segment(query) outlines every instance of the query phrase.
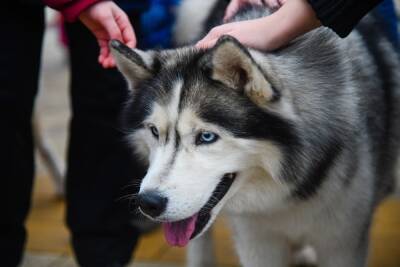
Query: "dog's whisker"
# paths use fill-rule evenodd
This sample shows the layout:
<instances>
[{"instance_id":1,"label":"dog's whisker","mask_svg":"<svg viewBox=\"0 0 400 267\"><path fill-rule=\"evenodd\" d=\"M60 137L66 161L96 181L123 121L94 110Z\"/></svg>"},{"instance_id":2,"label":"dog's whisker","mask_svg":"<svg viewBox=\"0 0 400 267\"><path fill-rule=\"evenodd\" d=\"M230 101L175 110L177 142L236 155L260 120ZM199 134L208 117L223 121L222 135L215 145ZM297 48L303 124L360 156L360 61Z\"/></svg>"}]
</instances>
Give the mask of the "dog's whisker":
<instances>
[{"instance_id":1,"label":"dog's whisker","mask_svg":"<svg viewBox=\"0 0 400 267\"><path fill-rule=\"evenodd\" d=\"M122 187L121 186L121 190L123 190L134 187L140 187L141 181L137 181L139 182L133 182L129 184Z\"/></svg>"},{"instance_id":2,"label":"dog's whisker","mask_svg":"<svg viewBox=\"0 0 400 267\"><path fill-rule=\"evenodd\" d=\"M115 201L120 201L129 199L133 199L137 198L137 194L126 194L128 195L124 195L120 197L119 196L116 200L115 198Z\"/></svg>"}]
</instances>

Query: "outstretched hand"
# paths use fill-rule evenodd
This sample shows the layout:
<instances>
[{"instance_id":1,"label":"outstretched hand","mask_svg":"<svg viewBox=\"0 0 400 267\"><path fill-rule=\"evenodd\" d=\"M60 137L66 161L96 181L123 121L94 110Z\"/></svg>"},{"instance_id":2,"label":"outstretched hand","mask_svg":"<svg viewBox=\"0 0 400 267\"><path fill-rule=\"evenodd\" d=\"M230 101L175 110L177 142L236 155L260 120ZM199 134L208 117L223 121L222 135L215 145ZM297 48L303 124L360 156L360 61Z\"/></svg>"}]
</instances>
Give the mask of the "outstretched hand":
<instances>
[{"instance_id":1,"label":"outstretched hand","mask_svg":"<svg viewBox=\"0 0 400 267\"><path fill-rule=\"evenodd\" d=\"M112 1L102 1L95 4L82 12L79 17L82 22L95 36L98 42L100 49L100 53L98 59L99 63L105 68L115 67L115 62L110 52L108 44L111 39L116 39L124 43L131 48L135 47L137 42L133 28L126 13L122 10Z\"/></svg>"}]
</instances>

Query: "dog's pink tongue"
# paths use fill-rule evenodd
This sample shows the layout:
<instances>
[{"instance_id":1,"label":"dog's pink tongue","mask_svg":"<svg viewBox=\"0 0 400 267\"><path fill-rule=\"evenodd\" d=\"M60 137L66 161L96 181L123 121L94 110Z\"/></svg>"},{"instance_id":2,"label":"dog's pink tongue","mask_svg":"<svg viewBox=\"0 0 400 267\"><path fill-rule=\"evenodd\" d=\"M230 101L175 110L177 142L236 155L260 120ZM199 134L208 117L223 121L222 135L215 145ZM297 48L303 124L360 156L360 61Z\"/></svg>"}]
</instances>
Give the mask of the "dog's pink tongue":
<instances>
[{"instance_id":1,"label":"dog's pink tongue","mask_svg":"<svg viewBox=\"0 0 400 267\"><path fill-rule=\"evenodd\" d=\"M195 225L197 217L197 213L191 217L180 221L179 221L167 223L163 223L164 234L167 241L171 246L176 246L183 247L187 245L195 229Z\"/></svg>"}]
</instances>

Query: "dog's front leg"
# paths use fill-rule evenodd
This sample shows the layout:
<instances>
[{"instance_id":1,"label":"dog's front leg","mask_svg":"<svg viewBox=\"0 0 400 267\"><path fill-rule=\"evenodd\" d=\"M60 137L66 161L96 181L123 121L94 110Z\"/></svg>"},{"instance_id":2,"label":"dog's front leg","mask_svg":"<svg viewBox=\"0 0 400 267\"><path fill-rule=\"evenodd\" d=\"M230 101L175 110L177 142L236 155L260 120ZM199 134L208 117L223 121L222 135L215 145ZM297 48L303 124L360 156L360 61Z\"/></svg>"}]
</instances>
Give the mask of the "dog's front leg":
<instances>
[{"instance_id":1,"label":"dog's front leg","mask_svg":"<svg viewBox=\"0 0 400 267\"><path fill-rule=\"evenodd\" d=\"M233 223L235 244L241 263L245 267L288 267L290 260L290 247L285 237L270 231L266 231L262 226L263 224L251 219L245 218L234 218Z\"/></svg>"},{"instance_id":2,"label":"dog's front leg","mask_svg":"<svg viewBox=\"0 0 400 267\"><path fill-rule=\"evenodd\" d=\"M215 266L215 259L213 242L212 233L212 228L210 228L200 237L190 242L188 247L187 258L187 267L211 267Z\"/></svg>"}]
</instances>

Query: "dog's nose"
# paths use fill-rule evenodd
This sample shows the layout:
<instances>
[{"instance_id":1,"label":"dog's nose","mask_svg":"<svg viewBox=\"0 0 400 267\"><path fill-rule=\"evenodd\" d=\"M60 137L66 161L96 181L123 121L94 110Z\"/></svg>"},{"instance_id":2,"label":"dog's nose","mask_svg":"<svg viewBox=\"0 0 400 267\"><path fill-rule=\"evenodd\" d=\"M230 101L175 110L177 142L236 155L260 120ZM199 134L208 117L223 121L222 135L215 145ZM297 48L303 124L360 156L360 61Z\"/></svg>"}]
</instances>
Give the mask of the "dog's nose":
<instances>
[{"instance_id":1,"label":"dog's nose","mask_svg":"<svg viewBox=\"0 0 400 267\"><path fill-rule=\"evenodd\" d=\"M158 216L165 211L168 199L162 196L159 192L155 191L148 191L142 193L138 195L138 205L140 208L145 214L150 216L154 218Z\"/></svg>"}]
</instances>

